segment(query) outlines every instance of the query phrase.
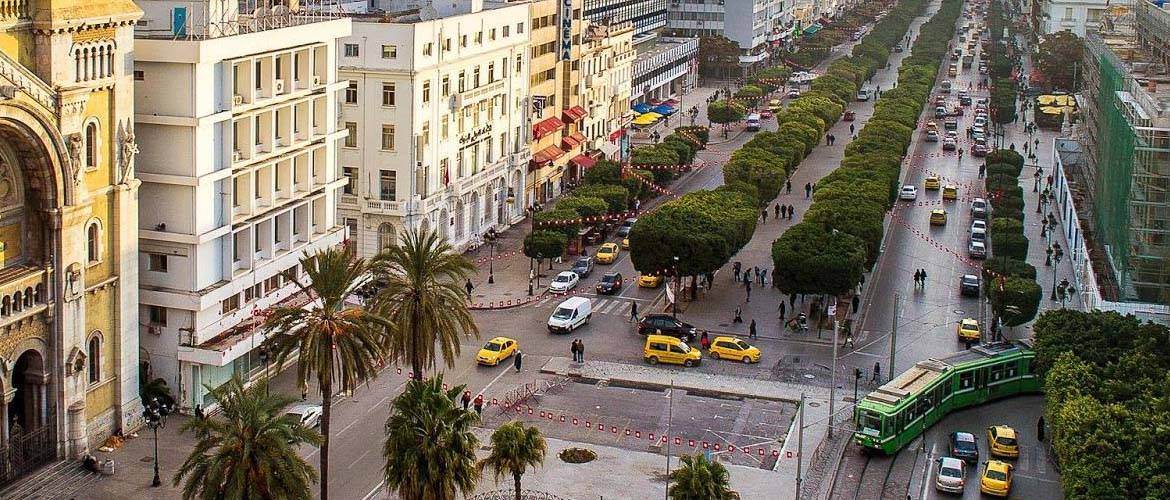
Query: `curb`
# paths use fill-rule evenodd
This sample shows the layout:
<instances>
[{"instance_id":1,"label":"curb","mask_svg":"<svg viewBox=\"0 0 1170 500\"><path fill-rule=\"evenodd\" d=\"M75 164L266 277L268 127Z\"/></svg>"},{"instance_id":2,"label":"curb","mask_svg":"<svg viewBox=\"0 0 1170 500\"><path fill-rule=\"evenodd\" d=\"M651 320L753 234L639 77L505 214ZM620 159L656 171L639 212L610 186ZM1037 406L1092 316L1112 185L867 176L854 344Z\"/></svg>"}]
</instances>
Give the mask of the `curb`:
<instances>
[{"instance_id":1,"label":"curb","mask_svg":"<svg viewBox=\"0 0 1170 500\"><path fill-rule=\"evenodd\" d=\"M668 383L643 381L610 377L606 378L582 375L579 371L571 370L561 372L541 366L540 372L562 376L590 383L605 381L611 386L624 387L647 390L658 390L667 389L673 387ZM740 392L710 389L699 387L682 386L675 384L673 389L686 391L688 395L695 395L703 397L728 397L747 398L789 403L799 404L799 399L792 399L781 397L774 397Z\"/></svg>"}]
</instances>

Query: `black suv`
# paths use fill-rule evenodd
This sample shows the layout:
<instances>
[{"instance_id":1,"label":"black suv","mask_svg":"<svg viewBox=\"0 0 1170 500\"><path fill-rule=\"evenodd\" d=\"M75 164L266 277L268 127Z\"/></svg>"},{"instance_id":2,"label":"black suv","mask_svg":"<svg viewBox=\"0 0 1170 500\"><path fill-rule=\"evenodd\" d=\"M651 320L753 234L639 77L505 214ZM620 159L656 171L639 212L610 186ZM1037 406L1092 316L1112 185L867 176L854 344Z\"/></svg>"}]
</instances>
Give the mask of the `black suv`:
<instances>
[{"instance_id":1,"label":"black suv","mask_svg":"<svg viewBox=\"0 0 1170 500\"><path fill-rule=\"evenodd\" d=\"M950 451L950 456L961 459L968 463L978 463L979 453L976 438L973 434L965 432L952 432L949 437Z\"/></svg>"},{"instance_id":2,"label":"black suv","mask_svg":"<svg viewBox=\"0 0 1170 500\"><path fill-rule=\"evenodd\" d=\"M596 287L596 291L601 294L611 294L619 292L623 285L623 276L617 272L610 272L605 274L597 284Z\"/></svg>"},{"instance_id":3,"label":"black suv","mask_svg":"<svg viewBox=\"0 0 1170 500\"><path fill-rule=\"evenodd\" d=\"M658 334L676 337L686 342L690 342L697 335L697 330L693 325L681 321L668 314L651 314L642 318L638 324L638 332L643 335Z\"/></svg>"},{"instance_id":4,"label":"black suv","mask_svg":"<svg viewBox=\"0 0 1170 500\"><path fill-rule=\"evenodd\" d=\"M980 280L978 276L969 274L961 277L960 284L960 291L962 296L972 296L977 297L980 292Z\"/></svg>"}]
</instances>

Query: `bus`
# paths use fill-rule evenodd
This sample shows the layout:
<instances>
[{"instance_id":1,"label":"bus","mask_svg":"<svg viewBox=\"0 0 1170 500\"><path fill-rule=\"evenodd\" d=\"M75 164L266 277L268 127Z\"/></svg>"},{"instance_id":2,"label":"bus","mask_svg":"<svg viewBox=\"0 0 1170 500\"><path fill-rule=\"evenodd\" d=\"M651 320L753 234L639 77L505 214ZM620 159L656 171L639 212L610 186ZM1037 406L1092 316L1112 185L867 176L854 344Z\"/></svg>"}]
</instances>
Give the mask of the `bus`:
<instances>
[{"instance_id":1,"label":"bus","mask_svg":"<svg viewBox=\"0 0 1170 500\"><path fill-rule=\"evenodd\" d=\"M757 113L752 113L747 117L746 122L746 129L753 132L755 131L759 131L761 127L761 116Z\"/></svg>"},{"instance_id":2,"label":"bus","mask_svg":"<svg viewBox=\"0 0 1170 500\"><path fill-rule=\"evenodd\" d=\"M888 455L894 454L951 412L1006 397L1042 391L1042 380L1035 373L1033 366L1035 354L1029 340L985 344L938 359L922 361L866 396L858 403L854 415L854 441L865 450L878 451Z\"/></svg>"}]
</instances>

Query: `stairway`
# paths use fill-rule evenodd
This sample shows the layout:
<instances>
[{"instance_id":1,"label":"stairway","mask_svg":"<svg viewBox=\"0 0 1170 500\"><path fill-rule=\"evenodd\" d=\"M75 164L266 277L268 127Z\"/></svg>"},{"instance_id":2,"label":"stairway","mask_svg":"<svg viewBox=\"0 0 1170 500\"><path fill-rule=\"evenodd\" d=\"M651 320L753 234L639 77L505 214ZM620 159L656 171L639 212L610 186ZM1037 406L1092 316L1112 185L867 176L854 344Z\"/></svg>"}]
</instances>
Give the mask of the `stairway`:
<instances>
[{"instance_id":1,"label":"stairway","mask_svg":"<svg viewBox=\"0 0 1170 500\"><path fill-rule=\"evenodd\" d=\"M79 461L73 460L62 460L50 463L27 476L7 486L0 490L0 499L18 499L33 500L66 499L78 498L75 493L102 479L100 474L83 469Z\"/></svg>"}]
</instances>

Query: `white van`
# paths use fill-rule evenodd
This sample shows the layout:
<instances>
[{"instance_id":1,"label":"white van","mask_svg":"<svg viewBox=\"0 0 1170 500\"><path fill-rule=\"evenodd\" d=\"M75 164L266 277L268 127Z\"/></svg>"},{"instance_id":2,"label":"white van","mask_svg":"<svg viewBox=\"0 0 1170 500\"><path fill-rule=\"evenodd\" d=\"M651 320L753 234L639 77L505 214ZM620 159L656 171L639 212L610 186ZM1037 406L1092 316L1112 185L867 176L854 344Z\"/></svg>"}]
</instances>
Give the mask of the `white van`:
<instances>
[{"instance_id":1,"label":"white van","mask_svg":"<svg viewBox=\"0 0 1170 500\"><path fill-rule=\"evenodd\" d=\"M761 127L761 116L757 113L752 113L747 117L746 122L746 131L759 131Z\"/></svg>"},{"instance_id":2,"label":"white van","mask_svg":"<svg viewBox=\"0 0 1170 500\"><path fill-rule=\"evenodd\" d=\"M591 299L584 297L571 297L558 304L549 318L547 324L548 328L551 333L566 333L571 332L582 325L587 324L591 317L592 310Z\"/></svg>"}]
</instances>

